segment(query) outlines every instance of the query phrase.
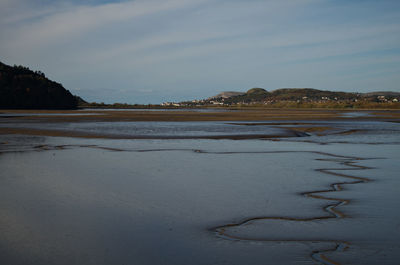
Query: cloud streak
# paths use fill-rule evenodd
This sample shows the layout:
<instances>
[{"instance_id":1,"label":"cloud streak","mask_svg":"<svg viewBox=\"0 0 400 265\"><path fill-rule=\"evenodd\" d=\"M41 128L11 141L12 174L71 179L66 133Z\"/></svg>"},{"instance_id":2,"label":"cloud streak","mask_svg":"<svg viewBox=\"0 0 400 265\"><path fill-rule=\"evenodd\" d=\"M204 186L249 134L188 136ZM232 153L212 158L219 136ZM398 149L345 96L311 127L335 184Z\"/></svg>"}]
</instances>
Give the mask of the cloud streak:
<instances>
[{"instance_id":1,"label":"cloud streak","mask_svg":"<svg viewBox=\"0 0 400 265\"><path fill-rule=\"evenodd\" d=\"M147 16L160 12L179 9L192 5L192 2L188 0L168 0L144 1L133 1L117 3L113 3L95 6L82 6L70 7L62 12L50 12L55 7L50 7L45 11L32 10L31 14L27 14L23 15L24 19L29 18L39 17L38 21L32 23L24 24L17 28L15 34L11 33L11 37L15 37L11 41L15 43L28 42L35 45L46 45L51 44L60 40L73 39L98 28L115 23L120 23L140 17Z\"/></svg>"}]
</instances>

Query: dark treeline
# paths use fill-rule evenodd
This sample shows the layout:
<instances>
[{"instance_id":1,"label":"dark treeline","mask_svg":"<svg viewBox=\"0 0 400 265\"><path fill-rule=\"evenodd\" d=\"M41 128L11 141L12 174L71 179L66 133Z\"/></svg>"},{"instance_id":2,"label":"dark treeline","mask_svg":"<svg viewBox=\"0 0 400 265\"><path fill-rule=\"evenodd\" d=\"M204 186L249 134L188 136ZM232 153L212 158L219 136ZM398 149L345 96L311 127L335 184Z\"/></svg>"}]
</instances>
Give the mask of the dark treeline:
<instances>
[{"instance_id":1,"label":"dark treeline","mask_svg":"<svg viewBox=\"0 0 400 265\"><path fill-rule=\"evenodd\" d=\"M9 66L0 62L0 108L5 109L75 109L78 105L78 98L73 95L60 84L46 78L45 74L39 71L33 71L26 67L20 66Z\"/></svg>"}]
</instances>

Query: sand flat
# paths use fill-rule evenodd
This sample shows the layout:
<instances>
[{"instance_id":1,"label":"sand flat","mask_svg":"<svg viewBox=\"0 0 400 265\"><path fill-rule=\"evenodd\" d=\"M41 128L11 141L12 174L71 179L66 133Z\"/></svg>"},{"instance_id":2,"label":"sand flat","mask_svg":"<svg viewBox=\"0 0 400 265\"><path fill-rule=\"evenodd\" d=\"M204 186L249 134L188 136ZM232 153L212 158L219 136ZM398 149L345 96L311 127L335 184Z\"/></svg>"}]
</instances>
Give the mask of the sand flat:
<instances>
[{"instance_id":1,"label":"sand flat","mask_svg":"<svg viewBox=\"0 0 400 265\"><path fill-rule=\"evenodd\" d=\"M288 120L188 121L184 122L99 120L99 114L88 117L57 115L32 117L7 117L0 120L0 166L2 170L0 184L0 231L2 235L0 259L8 264L264 264L397 264L400 252L398 223L400 218L397 210L399 206L400 124L383 117ZM262 138L259 134L273 136L278 138ZM297 130L307 135L289 134Z\"/></svg>"}]
</instances>

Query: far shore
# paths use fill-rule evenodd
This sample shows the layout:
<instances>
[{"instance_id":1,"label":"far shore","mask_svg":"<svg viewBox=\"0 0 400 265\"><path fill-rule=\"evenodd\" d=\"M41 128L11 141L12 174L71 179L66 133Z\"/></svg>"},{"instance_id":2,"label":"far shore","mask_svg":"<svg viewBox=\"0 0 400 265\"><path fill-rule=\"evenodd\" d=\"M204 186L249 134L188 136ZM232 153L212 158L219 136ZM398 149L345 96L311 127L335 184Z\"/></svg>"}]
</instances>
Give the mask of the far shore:
<instances>
[{"instance_id":1,"label":"far shore","mask_svg":"<svg viewBox=\"0 0 400 265\"><path fill-rule=\"evenodd\" d=\"M20 119L39 122L106 122L129 121L275 121L279 120L286 121L291 120L295 121L342 120L365 120L400 119L400 110L351 110L321 109L266 109L256 108L252 109L248 109L229 111L220 111L220 109L208 109L208 112L201 112L189 109L159 110L154 110L150 111L146 110L80 110L0 110L0 122L6 122L7 118L11 118L15 121Z\"/></svg>"}]
</instances>

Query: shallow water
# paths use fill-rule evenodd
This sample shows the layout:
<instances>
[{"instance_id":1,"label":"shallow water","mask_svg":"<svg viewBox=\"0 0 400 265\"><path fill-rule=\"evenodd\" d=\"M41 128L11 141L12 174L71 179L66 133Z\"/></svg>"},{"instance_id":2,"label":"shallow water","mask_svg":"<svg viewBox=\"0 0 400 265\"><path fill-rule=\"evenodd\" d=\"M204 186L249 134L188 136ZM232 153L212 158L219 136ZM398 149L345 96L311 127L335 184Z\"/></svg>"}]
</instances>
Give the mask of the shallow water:
<instances>
[{"instance_id":1,"label":"shallow water","mask_svg":"<svg viewBox=\"0 0 400 265\"><path fill-rule=\"evenodd\" d=\"M33 129L45 129L63 131L88 133L113 136L128 137L151 137L156 138L179 137L193 137L216 136L239 135L270 135L287 134L286 130L282 128L277 128L269 126L253 126L249 127L236 125L223 122L86 122L88 123L80 122L44 123L21 122L14 124L6 123L0 123L0 127L28 128Z\"/></svg>"},{"instance_id":2,"label":"shallow water","mask_svg":"<svg viewBox=\"0 0 400 265\"><path fill-rule=\"evenodd\" d=\"M360 117L366 117L370 116L371 117L373 116L371 112L369 111L358 111L356 112L347 112L342 114L342 115L340 116L349 118Z\"/></svg>"},{"instance_id":3,"label":"shallow water","mask_svg":"<svg viewBox=\"0 0 400 265\"><path fill-rule=\"evenodd\" d=\"M400 180L397 175L400 168L399 124L386 122L367 122L353 123L337 122L333 125L339 132L357 128L357 133L305 137L276 140L201 140L187 139L165 140L84 139L9 135L0 135L0 260L6 264L319 264L398 264L400 256L400 212ZM149 132L149 128L158 128L160 134L214 134L233 130L246 133L274 128L273 126L236 126L223 123L101 123L81 123L75 130L100 130L127 133ZM341 185L344 190L326 193L332 183L354 182L351 176L366 180L359 183ZM337 214L325 210L324 206L338 204L337 199L348 200L348 204L336 207ZM306 197L303 193L321 191L310 195L322 195L332 199Z\"/></svg>"}]
</instances>

